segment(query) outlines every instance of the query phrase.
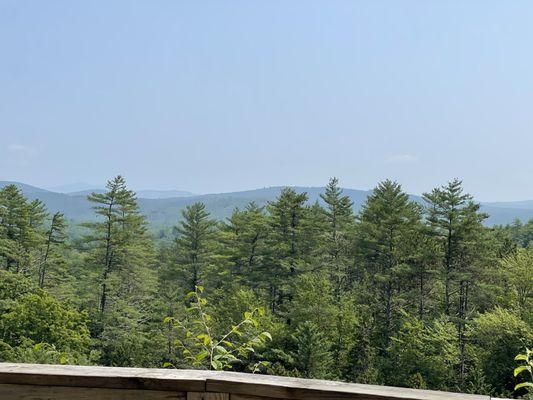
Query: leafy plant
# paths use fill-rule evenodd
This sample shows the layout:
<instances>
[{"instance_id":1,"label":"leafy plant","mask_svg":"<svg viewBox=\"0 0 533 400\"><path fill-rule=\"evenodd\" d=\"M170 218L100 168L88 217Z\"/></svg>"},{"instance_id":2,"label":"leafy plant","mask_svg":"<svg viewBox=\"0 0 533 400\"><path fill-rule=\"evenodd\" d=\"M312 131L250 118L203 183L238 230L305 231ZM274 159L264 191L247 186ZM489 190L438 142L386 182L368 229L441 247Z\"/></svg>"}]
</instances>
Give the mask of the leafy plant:
<instances>
[{"instance_id":1,"label":"leafy plant","mask_svg":"<svg viewBox=\"0 0 533 400\"><path fill-rule=\"evenodd\" d=\"M527 381L516 384L515 389L516 391L522 388L526 388L529 392L533 393L533 351L527 348L525 354L520 354L515 357L515 360L519 361L523 361L525 364L519 366L515 368L514 373L515 377L524 373L530 377L532 381Z\"/></svg>"},{"instance_id":2,"label":"leafy plant","mask_svg":"<svg viewBox=\"0 0 533 400\"><path fill-rule=\"evenodd\" d=\"M270 333L265 331L256 333L259 324L259 320L264 314L264 309L256 308L251 311L246 311L242 320L237 325L232 325L231 329L219 337L215 337L211 316L205 310L208 301L202 296L203 286L196 286L194 291L188 293L187 297L191 302L187 311L190 315L183 320L169 316L164 319L164 324L170 324L180 332L180 338L174 341L175 346L179 349L186 362L196 368L206 368L216 370L231 369L235 363L240 362L244 358L255 352L256 348L262 345L268 340L272 340ZM248 368L255 373L269 364L264 361L259 361ZM174 366L170 363L165 363L164 367Z\"/></svg>"},{"instance_id":3,"label":"leafy plant","mask_svg":"<svg viewBox=\"0 0 533 400\"><path fill-rule=\"evenodd\" d=\"M5 362L31 363L46 364L91 364L90 358L79 352L74 351L58 349L55 345L42 342L36 343L29 339L23 339L18 346L11 346L0 339L0 361Z\"/></svg>"}]
</instances>

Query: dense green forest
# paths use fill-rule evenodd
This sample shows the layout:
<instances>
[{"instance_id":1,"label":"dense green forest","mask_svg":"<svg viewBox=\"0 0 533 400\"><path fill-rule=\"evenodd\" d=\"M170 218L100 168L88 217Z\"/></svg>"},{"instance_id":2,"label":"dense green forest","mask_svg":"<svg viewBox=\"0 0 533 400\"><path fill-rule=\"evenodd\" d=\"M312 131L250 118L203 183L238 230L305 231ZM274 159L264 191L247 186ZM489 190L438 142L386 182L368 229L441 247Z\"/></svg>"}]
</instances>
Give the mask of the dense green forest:
<instances>
[{"instance_id":1,"label":"dense green forest","mask_svg":"<svg viewBox=\"0 0 533 400\"><path fill-rule=\"evenodd\" d=\"M515 356L533 345L533 222L491 227L482 225L487 216L456 179L423 195L424 205L411 200L398 183L387 180L378 184L356 215L352 201L343 194L336 179L331 179L320 202L309 204L307 195L287 188L264 208L253 203L236 211L225 221L213 220L201 202L188 205L170 237L152 237L133 193L120 176L108 182L106 193L92 193L88 198L97 217L81 225L82 235L69 238L66 218L60 213L49 214L40 200L28 200L14 184L0 190L0 361L63 363L126 366L225 369L292 376L513 396Z\"/></svg>"}]
</instances>

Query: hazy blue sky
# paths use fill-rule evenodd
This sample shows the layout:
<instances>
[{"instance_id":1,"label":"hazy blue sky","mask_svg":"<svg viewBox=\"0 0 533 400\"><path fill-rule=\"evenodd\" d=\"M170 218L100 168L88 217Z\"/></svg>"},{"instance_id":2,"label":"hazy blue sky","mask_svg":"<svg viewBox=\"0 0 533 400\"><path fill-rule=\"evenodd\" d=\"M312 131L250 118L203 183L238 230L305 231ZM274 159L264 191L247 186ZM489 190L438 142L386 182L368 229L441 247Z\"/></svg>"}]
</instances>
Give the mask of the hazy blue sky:
<instances>
[{"instance_id":1,"label":"hazy blue sky","mask_svg":"<svg viewBox=\"0 0 533 400\"><path fill-rule=\"evenodd\" d=\"M367 189L383 178L398 179L409 192L420 193L455 177L463 178L467 189L483 200L533 199L533 3L529 1L448 0L390 1L294 1L222 1L132 1L48 1L0 0L0 180L17 180L38 185L54 185L82 181L97 184L121 172L134 188L185 189L200 193L239 190L275 185L323 185L331 175L338 176L345 187Z\"/></svg>"}]
</instances>

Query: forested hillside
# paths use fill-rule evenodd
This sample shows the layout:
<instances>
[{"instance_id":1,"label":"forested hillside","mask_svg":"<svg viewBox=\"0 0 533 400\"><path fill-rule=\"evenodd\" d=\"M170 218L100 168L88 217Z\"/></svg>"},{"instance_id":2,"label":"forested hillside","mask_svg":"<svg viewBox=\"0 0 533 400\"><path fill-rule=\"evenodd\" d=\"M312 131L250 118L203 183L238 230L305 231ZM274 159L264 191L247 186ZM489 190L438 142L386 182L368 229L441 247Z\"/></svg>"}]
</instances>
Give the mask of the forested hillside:
<instances>
[{"instance_id":1,"label":"forested hillside","mask_svg":"<svg viewBox=\"0 0 533 400\"><path fill-rule=\"evenodd\" d=\"M169 190L143 190L136 192L139 208L149 224L151 232L160 235L166 235L174 225L182 219L182 212L186 207L198 202L202 202L213 219L223 220L231 216L235 208L245 208L248 203L253 202L260 206L266 206L268 202L274 201L285 187L270 187L266 188L234 192L197 195L185 191ZM70 234L78 235L78 230L74 228L81 222L96 219L87 196L93 192L86 190L67 193L56 192L17 182L0 181L0 189L10 184L16 185L28 199L42 201L50 213L61 212L70 223ZM514 201L509 202L493 202L481 203L481 210L489 215L483 222L484 225L491 226L511 223L517 220L525 222L533 218L533 201ZM350 198L353 204L353 211L358 213L372 191L343 188L343 193ZM312 204L317 201L323 206L324 202L320 196L324 191L325 187L307 187L291 186L296 193L307 193L307 204ZM422 196L410 194L410 199L424 206L425 202ZM96 193L104 193L105 189L97 189Z\"/></svg>"},{"instance_id":2,"label":"forested hillside","mask_svg":"<svg viewBox=\"0 0 533 400\"><path fill-rule=\"evenodd\" d=\"M211 216L203 202L193 201L172 218L178 221L171 233L154 239L136 196L120 176L109 181L105 192L89 194L86 221L78 228L83 235L69 238L68 222L61 210L48 211L39 199L28 200L15 184L0 189L0 361L65 363L129 366L221 369L509 396L513 396L515 356L533 345L533 222L491 227L484 225L488 217L455 180L425 193L422 200L410 197L396 181L382 181L354 207L353 198L345 194L333 178L321 194L286 188L278 190L277 196L257 205L243 194L241 206L222 221Z\"/></svg>"}]
</instances>

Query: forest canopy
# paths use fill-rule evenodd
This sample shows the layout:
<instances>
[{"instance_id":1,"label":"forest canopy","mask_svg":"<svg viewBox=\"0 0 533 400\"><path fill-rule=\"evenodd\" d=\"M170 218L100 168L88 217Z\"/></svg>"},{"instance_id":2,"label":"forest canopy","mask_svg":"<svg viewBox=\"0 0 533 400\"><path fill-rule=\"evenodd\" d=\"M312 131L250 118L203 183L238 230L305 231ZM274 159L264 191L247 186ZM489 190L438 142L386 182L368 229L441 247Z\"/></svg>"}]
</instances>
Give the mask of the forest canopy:
<instances>
[{"instance_id":1,"label":"forest canopy","mask_svg":"<svg viewBox=\"0 0 533 400\"><path fill-rule=\"evenodd\" d=\"M459 179L424 193L424 203L413 202L398 183L388 180L379 183L357 213L335 178L331 179L319 201L309 204L307 195L287 188L264 208L252 203L223 221L212 219L202 202L187 206L170 237L153 237L139 208L135 193L128 189L123 176L109 181L105 192L88 195L96 218L77 227L84 233L70 238L67 219L60 213L49 214L41 200L28 200L14 184L0 189L0 361L84 364L120 366L226 369L311 378L510 396L517 381L513 375L516 355L533 346L533 222L490 227L482 223L487 218L471 195L464 192Z\"/></svg>"}]
</instances>

